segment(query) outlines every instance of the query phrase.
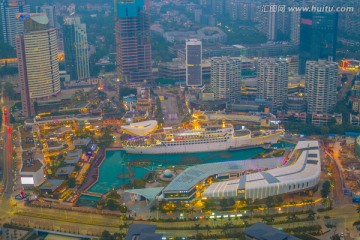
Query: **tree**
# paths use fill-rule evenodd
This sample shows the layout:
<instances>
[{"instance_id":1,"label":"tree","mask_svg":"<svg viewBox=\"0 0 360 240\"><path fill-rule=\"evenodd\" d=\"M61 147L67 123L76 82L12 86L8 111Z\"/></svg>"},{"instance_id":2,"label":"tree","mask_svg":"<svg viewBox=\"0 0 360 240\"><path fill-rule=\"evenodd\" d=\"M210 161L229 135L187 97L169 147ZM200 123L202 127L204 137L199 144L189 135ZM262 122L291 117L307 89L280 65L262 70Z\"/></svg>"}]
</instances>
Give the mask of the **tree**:
<instances>
[{"instance_id":1,"label":"tree","mask_svg":"<svg viewBox=\"0 0 360 240\"><path fill-rule=\"evenodd\" d=\"M274 197L272 196L270 196L266 198L266 205L268 209L274 206Z\"/></svg>"},{"instance_id":2,"label":"tree","mask_svg":"<svg viewBox=\"0 0 360 240\"><path fill-rule=\"evenodd\" d=\"M114 239L110 232L106 230L105 229L102 233L101 238L100 236L100 240L114 240Z\"/></svg>"},{"instance_id":3,"label":"tree","mask_svg":"<svg viewBox=\"0 0 360 240\"><path fill-rule=\"evenodd\" d=\"M99 147L107 147L114 141L113 136L111 136L109 131L107 130L105 130L103 134L99 137L98 142Z\"/></svg>"},{"instance_id":4,"label":"tree","mask_svg":"<svg viewBox=\"0 0 360 240\"><path fill-rule=\"evenodd\" d=\"M326 135L329 134L330 130L328 126L321 126L320 129L320 131L322 135Z\"/></svg>"},{"instance_id":5,"label":"tree","mask_svg":"<svg viewBox=\"0 0 360 240\"><path fill-rule=\"evenodd\" d=\"M228 203L227 199L223 198L220 200L220 205L222 209L226 209L228 207Z\"/></svg>"},{"instance_id":6,"label":"tree","mask_svg":"<svg viewBox=\"0 0 360 240\"><path fill-rule=\"evenodd\" d=\"M326 180L323 184L322 187L321 192L320 190L321 195L323 198L327 198L330 192L330 190L331 186L330 181Z\"/></svg>"},{"instance_id":7,"label":"tree","mask_svg":"<svg viewBox=\"0 0 360 240\"><path fill-rule=\"evenodd\" d=\"M358 205L356 210L359 215L360 218L360 205Z\"/></svg>"},{"instance_id":8,"label":"tree","mask_svg":"<svg viewBox=\"0 0 360 240\"><path fill-rule=\"evenodd\" d=\"M197 234L198 234L198 233L200 229L200 224L196 223L195 222L194 228Z\"/></svg>"},{"instance_id":9,"label":"tree","mask_svg":"<svg viewBox=\"0 0 360 240\"><path fill-rule=\"evenodd\" d=\"M145 188L146 183L145 180L141 179L134 179L133 182L133 186L136 190L137 189Z\"/></svg>"},{"instance_id":10,"label":"tree","mask_svg":"<svg viewBox=\"0 0 360 240\"><path fill-rule=\"evenodd\" d=\"M275 204L279 205L283 204L284 200L283 200L282 196L276 196L275 199Z\"/></svg>"},{"instance_id":11,"label":"tree","mask_svg":"<svg viewBox=\"0 0 360 240\"><path fill-rule=\"evenodd\" d=\"M105 92L98 90L98 96L100 100L105 101L107 98L107 94Z\"/></svg>"},{"instance_id":12,"label":"tree","mask_svg":"<svg viewBox=\"0 0 360 240\"><path fill-rule=\"evenodd\" d=\"M0 47L1 45L0 52L0 58L16 58L16 52L14 48L8 44L3 42L1 38L0 43Z\"/></svg>"},{"instance_id":13,"label":"tree","mask_svg":"<svg viewBox=\"0 0 360 240\"><path fill-rule=\"evenodd\" d=\"M311 221L315 220L315 212L311 210L308 214L307 219L309 220L313 220Z\"/></svg>"},{"instance_id":14,"label":"tree","mask_svg":"<svg viewBox=\"0 0 360 240\"><path fill-rule=\"evenodd\" d=\"M208 237L211 231L211 229L210 225L206 224L205 227L205 228L207 232L207 235Z\"/></svg>"},{"instance_id":15,"label":"tree","mask_svg":"<svg viewBox=\"0 0 360 240\"><path fill-rule=\"evenodd\" d=\"M226 222L223 226L222 231L225 235L226 238L229 234L229 230L234 227L234 224L231 222Z\"/></svg>"},{"instance_id":16,"label":"tree","mask_svg":"<svg viewBox=\"0 0 360 240\"><path fill-rule=\"evenodd\" d=\"M159 124L165 123L164 122L163 118L164 118L162 111L161 103L159 98L157 96L156 101L156 107L155 116L158 123Z\"/></svg>"},{"instance_id":17,"label":"tree","mask_svg":"<svg viewBox=\"0 0 360 240\"><path fill-rule=\"evenodd\" d=\"M4 94L8 97L13 100L16 98L15 86L11 83L9 82L5 82L5 84L3 86L4 90Z\"/></svg>"},{"instance_id":18,"label":"tree","mask_svg":"<svg viewBox=\"0 0 360 240\"><path fill-rule=\"evenodd\" d=\"M109 200L110 198L113 199L120 199L121 197L119 193L115 190L111 190L113 191L108 192L110 193L106 196Z\"/></svg>"},{"instance_id":19,"label":"tree","mask_svg":"<svg viewBox=\"0 0 360 240\"><path fill-rule=\"evenodd\" d=\"M120 206L118 202L116 200L112 199L108 199L107 202L107 208L110 210L115 211L113 210L118 210Z\"/></svg>"},{"instance_id":20,"label":"tree","mask_svg":"<svg viewBox=\"0 0 360 240\"><path fill-rule=\"evenodd\" d=\"M75 178L69 178L67 184L69 188L74 188L76 186L76 182Z\"/></svg>"}]
</instances>

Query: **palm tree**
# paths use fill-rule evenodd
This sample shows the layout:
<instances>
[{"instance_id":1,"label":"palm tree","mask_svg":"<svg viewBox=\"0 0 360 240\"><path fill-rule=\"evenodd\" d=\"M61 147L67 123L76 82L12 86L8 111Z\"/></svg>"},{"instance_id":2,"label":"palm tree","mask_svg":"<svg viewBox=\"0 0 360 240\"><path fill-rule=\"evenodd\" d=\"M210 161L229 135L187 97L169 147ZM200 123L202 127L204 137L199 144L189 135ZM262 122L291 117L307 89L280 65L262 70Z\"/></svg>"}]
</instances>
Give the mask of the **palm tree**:
<instances>
[{"instance_id":1,"label":"palm tree","mask_svg":"<svg viewBox=\"0 0 360 240\"><path fill-rule=\"evenodd\" d=\"M322 204L323 204L325 208L332 208L332 204L333 200L329 198L326 198L322 200Z\"/></svg>"},{"instance_id":2,"label":"palm tree","mask_svg":"<svg viewBox=\"0 0 360 240\"><path fill-rule=\"evenodd\" d=\"M254 209L250 209L249 211L250 215L250 219L252 219L254 214Z\"/></svg>"},{"instance_id":3,"label":"palm tree","mask_svg":"<svg viewBox=\"0 0 360 240\"><path fill-rule=\"evenodd\" d=\"M307 217L308 219L313 221L314 219L315 221L315 212L311 210L308 215Z\"/></svg>"},{"instance_id":4,"label":"palm tree","mask_svg":"<svg viewBox=\"0 0 360 240\"><path fill-rule=\"evenodd\" d=\"M225 235L226 238L228 235L228 230L234 227L233 223L229 222L226 222L223 226L222 233L226 234Z\"/></svg>"},{"instance_id":5,"label":"palm tree","mask_svg":"<svg viewBox=\"0 0 360 240\"><path fill-rule=\"evenodd\" d=\"M359 215L360 218L360 205L358 205L356 210Z\"/></svg>"},{"instance_id":6,"label":"palm tree","mask_svg":"<svg viewBox=\"0 0 360 240\"><path fill-rule=\"evenodd\" d=\"M296 203L296 201L292 200L292 202L291 200L289 204L293 206L292 211L293 212L294 212Z\"/></svg>"},{"instance_id":7,"label":"palm tree","mask_svg":"<svg viewBox=\"0 0 360 240\"><path fill-rule=\"evenodd\" d=\"M208 237L211 231L211 229L210 225L206 224L205 227L205 228L207 232L207 235Z\"/></svg>"},{"instance_id":8,"label":"palm tree","mask_svg":"<svg viewBox=\"0 0 360 240\"><path fill-rule=\"evenodd\" d=\"M198 234L198 233L200 229L200 224L196 223L195 222L194 228L197 234Z\"/></svg>"}]
</instances>

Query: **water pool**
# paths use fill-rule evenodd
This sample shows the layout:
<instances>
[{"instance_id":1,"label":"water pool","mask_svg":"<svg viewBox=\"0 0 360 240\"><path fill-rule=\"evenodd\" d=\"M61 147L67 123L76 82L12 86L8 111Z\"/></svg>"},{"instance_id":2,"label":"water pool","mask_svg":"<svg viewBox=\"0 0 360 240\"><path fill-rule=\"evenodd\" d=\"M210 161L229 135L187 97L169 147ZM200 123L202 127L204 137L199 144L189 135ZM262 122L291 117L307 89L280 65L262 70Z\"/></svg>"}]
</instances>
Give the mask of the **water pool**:
<instances>
[{"instance_id":1,"label":"water pool","mask_svg":"<svg viewBox=\"0 0 360 240\"><path fill-rule=\"evenodd\" d=\"M88 191L102 194L114 188L119 187L124 184L130 182L130 178L125 177L130 174L127 165L128 162L134 162L138 161L145 162L151 162L150 166L140 167L131 166L135 178L142 178L149 172L152 170L161 169L173 166L189 166L199 164L219 162L250 159L266 151L261 148L255 148L246 150L232 151L210 152L164 155L156 155L134 154L127 154L123 151L119 150L109 151L106 152L106 158L100 167L98 182L91 187Z\"/></svg>"}]
</instances>

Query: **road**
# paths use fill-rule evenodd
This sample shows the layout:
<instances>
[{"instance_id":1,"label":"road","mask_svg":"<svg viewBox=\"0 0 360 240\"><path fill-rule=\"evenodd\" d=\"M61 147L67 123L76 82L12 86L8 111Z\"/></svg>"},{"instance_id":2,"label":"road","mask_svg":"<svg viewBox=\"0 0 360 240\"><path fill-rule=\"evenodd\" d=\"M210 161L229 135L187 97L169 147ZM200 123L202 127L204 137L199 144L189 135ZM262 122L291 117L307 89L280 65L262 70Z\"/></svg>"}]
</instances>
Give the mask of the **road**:
<instances>
[{"instance_id":1,"label":"road","mask_svg":"<svg viewBox=\"0 0 360 240\"><path fill-rule=\"evenodd\" d=\"M84 234L92 234L96 235L100 234L102 230L107 230L111 232L119 232L119 226L124 223L119 217L108 215L104 215L63 210L43 208L33 208L25 207L19 204L18 208L11 213L6 220L32 227L41 227L47 229L76 232ZM353 222L359 220L359 215L354 213L356 206L349 204L334 209L328 212L317 213L317 217L316 224L324 225L328 223L336 224L338 233L343 232L347 235L350 234L353 239L358 236L358 232L352 226ZM233 220L225 219L207 220L203 219L198 221L188 221L172 223L173 222L160 222L152 223L158 225L158 233L163 233L168 237L178 237L195 235L196 231L187 229L194 227L195 224L199 224L203 228L207 225L212 226L222 226L227 222L231 221L233 224L240 225L243 223L243 219ZM276 224L273 227L280 228L285 228L303 226L308 226L315 223L309 221L292 223ZM250 223L258 222L262 220L257 218L249 219L246 220ZM221 228L211 229L212 234L218 233L222 232ZM276 217L277 221L287 219L284 217ZM131 221L127 223L145 223L142 221ZM206 235L208 232L205 230L198 231ZM328 239L326 234L322 239ZM306 215L298 216L303 219ZM324 218L329 215L328 219ZM302 209L299 206L298 210Z\"/></svg>"},{"instance_id":2,"label":"road","mask_svg":"<svg viewBox=\"0 0 360 240\"><path fill-rule=\"evenodd\" d=\"M12 136L11 132L12 128L8 124L8 116L5 116L5 112L9 110L13 103L12 102L4 101L4 94L1 94L0 102L2 107L2 120L3 118L1 129L1 136L3 137L4 143L2 161L3 159L3 177L2 186L4 189L0 199L0 216L4 216L11 211L11 197L13 190L13 179L11 154L12 148L11 142Z\"/></svg>"}]
</instances>

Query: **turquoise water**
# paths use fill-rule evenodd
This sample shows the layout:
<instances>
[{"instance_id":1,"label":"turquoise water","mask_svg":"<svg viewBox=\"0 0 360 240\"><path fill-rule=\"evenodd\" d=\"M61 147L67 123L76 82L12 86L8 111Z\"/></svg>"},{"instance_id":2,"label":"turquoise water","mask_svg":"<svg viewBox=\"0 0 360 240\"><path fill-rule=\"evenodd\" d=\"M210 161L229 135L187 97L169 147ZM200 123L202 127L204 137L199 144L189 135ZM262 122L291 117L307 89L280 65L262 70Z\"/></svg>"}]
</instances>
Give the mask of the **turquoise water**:
<instances>
[{"instance_id":1,"label":"turquoise water","mask_svg":"<svg viewBox=\"0 0 360 240\"><path fill-rule=\"evenodd\" d=\"M144 161L151 162L151 165L146 167L139 167L131 166L131 168L134 172L134 178L143 178L150 170L162 169L174 166L188 166L200 164L209 163L229 161L250 159L262 153L266 152L266 149L258 148L244 150L234 151L208 152L167 155L162 155L158 154L154 155L148 154L126 154L125 151L117 150L106 152L106 158L100 167L99 179L97 183L91 187L88 191L102 194L114 188L117 188L126 183L130 183L130 179L126 177L129 173L127 165L128 162ZM285 142L280 142L272 146L280 148L285 147L290 147L295 145Z\"/></svg>"},{"instance_id":2,"label":"turquoise water","mask_svg":"<svg viewBox=\"0 0 360 240\"><path fill-rule=\"evenodd\" d=\"M100 197L85 195L81 195L77 201L77 203L76 204L80 206L87 207L96 207L97 205L97 203L100 199Z\"/></svg>"},{"instance_id":3,"label":"turquoise water","mask_svg":"<svg viewBox=\"0 0 360 240\"><path fill-rule=\"evenodd\" d=\"M126 168L127 162L136 161L147 161L151 162L151 165L147 167L131 167L134 172L134 178L142 178L151 170L161 169L173 166L185 165L187 166L199 164L238 160L243 160L255 157L259 154L265 152L265 150L260 148L253 149L244 150L229 152L231 151L195 153L170 155L156 155L134 154L127 154L123 151L115 150L117 151L107 151L106 158L100 167L99 179L97 183L90 188L88 192L105 193L112 188L116 188L131 181L127 178L119 178L119 175L124 176L130 173L127 167Z\"/></svg>"}]
</instances>

